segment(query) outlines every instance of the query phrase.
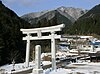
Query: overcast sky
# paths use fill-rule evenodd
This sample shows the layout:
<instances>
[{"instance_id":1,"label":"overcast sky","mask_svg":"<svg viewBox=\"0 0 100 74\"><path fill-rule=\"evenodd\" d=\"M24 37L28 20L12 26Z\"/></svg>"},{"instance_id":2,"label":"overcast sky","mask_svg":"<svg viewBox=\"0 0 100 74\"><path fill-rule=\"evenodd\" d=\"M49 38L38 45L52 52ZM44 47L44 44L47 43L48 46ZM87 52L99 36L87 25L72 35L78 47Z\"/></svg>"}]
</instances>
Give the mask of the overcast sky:
<instances>
[{"instance_id":1,"label":"overcast sky","mask_svg":"<svg viewBox=\"0 0 100 74\"><path fill-rule=\"evenodd\" d=\"M60 6L71 7L81 8L86 9L90 9L95 6L95 5L100 4L100 0L2 0L5 5L11 9L17 14L20 16L31 12L36 12L44 10L48 10L60 7Z\"/></svg>"}]
</instances>

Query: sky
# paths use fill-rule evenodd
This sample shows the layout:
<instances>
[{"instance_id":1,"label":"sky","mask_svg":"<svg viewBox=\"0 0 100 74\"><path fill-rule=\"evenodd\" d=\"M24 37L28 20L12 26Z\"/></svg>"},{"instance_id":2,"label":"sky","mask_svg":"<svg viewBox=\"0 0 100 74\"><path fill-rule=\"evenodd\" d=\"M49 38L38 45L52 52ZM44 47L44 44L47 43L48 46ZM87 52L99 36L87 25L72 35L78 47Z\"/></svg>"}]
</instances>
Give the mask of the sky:
<instances>
[{"instance_id":1,"label":"sky","mask_svg":"<svg viewBox=\"0 0 100 74\"><path fill-rule=\"evenodd\" d=\"M17 15L21 16L25 14L33 12L37 12L45 10L49 10L57 8L62 6L69 7L81 8L86 9L90 9L96 5L100 4L100 0L1 0L5 5L7 7L14 11Z\"/></svg>"}]
</instances>

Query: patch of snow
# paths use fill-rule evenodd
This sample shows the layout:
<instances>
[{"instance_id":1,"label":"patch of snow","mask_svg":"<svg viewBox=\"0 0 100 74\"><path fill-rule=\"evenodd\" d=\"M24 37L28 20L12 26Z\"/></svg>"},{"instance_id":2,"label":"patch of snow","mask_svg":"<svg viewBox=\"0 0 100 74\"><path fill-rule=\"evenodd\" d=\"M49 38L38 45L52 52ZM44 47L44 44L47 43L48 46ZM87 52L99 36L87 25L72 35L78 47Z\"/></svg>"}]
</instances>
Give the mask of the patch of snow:
<instances>
[{"instance_id":1,"label":"patch of snow","mask_svg":"<svg viewBox=\"0 0 100 74\"><path fill-rule=\"evenodd\" d=\"M43 66L44 65L48 65L52 63L49 61L42 61Z\"/></svg>"},{"instance_id":2,"label":"patch of snow","mask_svg":"<svg viewBox=\"0 0 100 74\"><path fill-rule=\"evenodd\" d=\"M13 71L13 64L6 64L8 65L1 66L0 69L4 69L6 72L11 72L12 69ZM25 63L17 63L19 64L15 64L14 69L17 70L15 71L20 70L25 68ZM34 67L36 65L32 62L30 62L29 65L30 67Z\"/></svg>"},{"instance_id":3,"label":"patch of snow","mask_svg":"<svg viewBox=\"0 0 100 74\"><path fill-rule=\"evenodd\" d=\"M53 72L51 69L47 69L46 72L45 70L43 74L64 74L71 73L71 70L66 69L62 68L58 68L60 69L55 70L57 71L53 70Z\"/></svg>"}]
</instances>

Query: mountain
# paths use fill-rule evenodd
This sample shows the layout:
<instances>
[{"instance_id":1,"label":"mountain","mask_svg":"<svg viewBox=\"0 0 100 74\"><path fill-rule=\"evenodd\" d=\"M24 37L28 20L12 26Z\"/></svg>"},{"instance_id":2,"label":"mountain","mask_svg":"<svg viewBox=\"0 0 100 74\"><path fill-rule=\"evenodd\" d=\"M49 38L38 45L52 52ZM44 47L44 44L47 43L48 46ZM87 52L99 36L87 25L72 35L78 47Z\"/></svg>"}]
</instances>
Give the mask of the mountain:
<instances>
[{"instance_id":1,"label":"mountain","mask_svg":"<svg viewBox=\"0 0 100 74\"><path fill-rule=\"evenodd\" d=\"M67 15L69 16L69 15L75 20L76 20L81 16L87 12L89 10L85 10L80 8L66 7L62 6L56 9L53 9L56 10L57 10L63 13L63 15L64 13L67 18L66 14ZM30 19L40 17L42 15L43 15L48 12L53 11L53 10L46 10L39 12L35 12L27 14L26 14L20 17Z\"/></svg>"},{"instance_id":2,"label":"mountain","mask_svg":"<svg viewBox=\"0 0 100 74\"><path fill-rule=\"evenodd\" d=\"M98 5L97 5L90 10L85 14L78 19L70 29L68 32L71 34L87 34L88 35L93 34L100 35L100 4ZM75 30L76 30L76 31L75 32Z\"/></svg>"},{"instance_id":3,"label":"mountain","mask_svg":"<svg viewBox=\"0 0 100 74\"><path fill-rule=\"evenodd\" d=\"M0 65L6 64L7 63L11 63L13 59L14 60L16 61L14 62L22 62L24 57L25 57L25 46L23 41L22 40L22 36L23 36L21 32L20 31L21 28L29 28L30 26L30 24L19 17L14 12L8 8L0 1Z\"/></svg>"},{"instance_id":4,"label":"mountain","mask_svg":"<svg viewBox=\"0 0 100 74\"><path fill-rule=\"evenodd\" d=\"M65 7L63 6L56 9L58 9L59 10L63 12L63 13L67 13L68 14L73 18L75 19L73 20L76 20L87 12L89 10L87 10L80 8L69 7Z\"/></svg>"},{"instance_id":5,"label":"mountain","mask_svg":"<svg viewBox=\"0 0 100 74\"><path fill-rule=\"evenodd\" d=\"M26 14L21 17L22 18L27 21L33 25L35 26L33 27L43 27L48 26L55 25L63 23L65 24L65 27L63 31L65 33L68 27L72 25L77 19L78 18L87 12L88 11L77 8L73 8L71 7L67 8L63 6L58 8L57 9L44 11L40 12L38 12Z\"/></svg>"}]
</instances>

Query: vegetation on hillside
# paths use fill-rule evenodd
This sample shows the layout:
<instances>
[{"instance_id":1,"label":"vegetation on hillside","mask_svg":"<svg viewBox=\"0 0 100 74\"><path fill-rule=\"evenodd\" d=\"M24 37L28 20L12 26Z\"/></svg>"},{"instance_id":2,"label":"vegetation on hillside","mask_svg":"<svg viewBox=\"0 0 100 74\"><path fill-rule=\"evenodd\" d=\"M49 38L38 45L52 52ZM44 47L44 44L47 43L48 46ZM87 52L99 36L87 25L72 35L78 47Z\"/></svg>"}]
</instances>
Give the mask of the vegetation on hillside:
<instances>
[{"instance_id":1,"label":"vegetation on hillside","mask_svg":"<svg viewBox=\"0 0 100 74\"><path fill-rule=\"evenodd\" d=\"M95 35L100 35L100 5L98 5L94 7L84 15L77 20L73 25L72 27L71 25L71 27L68 31L69 34L74 34L87 35L93 35L97 34Z\"/></svg>"},{"instance_id":2,"label":"vegetation on hillside","mask_svg":"<svg viewBox=\"0 0 100 74\"><path fill-rule=\"evenodd\" d=\"M22 62L24 57L25 57L25 46L23 41L22 40L22 36L23 36L21 32L20 31L21 28L29 28L30 26L31 25L19 17L11 10L4 6L0 0L0 65L6 64L7 63L11 63L13 59L14 60L16 61L14 62Z\"/></svg>"},{"instance_id":3,"label":"vegetation on hillside","mask_svg":"<svg viewBox=\"0 0 100 74\"><path fill-rule=\"evenodd\" d=\"M24 19L33 25L33 27L38 27L39 28L39 27L48 27L49 26L59 25L59 24L62 24L62 23L65 24L65 28L63 29L63 33L66 33L66 31L69 26L72 25L73 22L71 21L73 20L72 17L70 15L67 15L69 18L66 17L66 16L64 16L64 14L61 14L61 12L57 10L50 11L46 13L44 15L42 15L40 17L32 18L31 17L30 18L26 16L26 17L22 18ZM70 19L69 19L70 18Z\"/></svg>"}]
</instances>

